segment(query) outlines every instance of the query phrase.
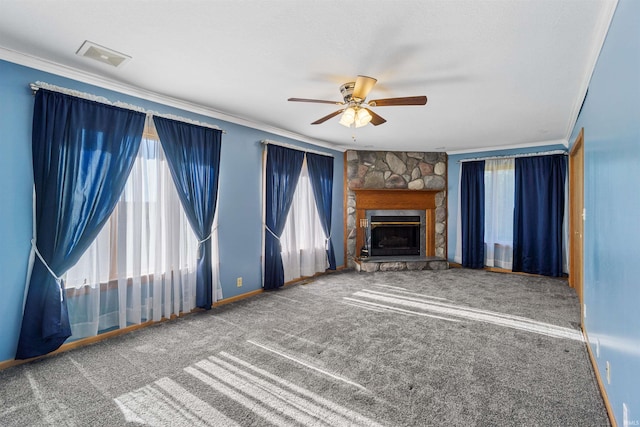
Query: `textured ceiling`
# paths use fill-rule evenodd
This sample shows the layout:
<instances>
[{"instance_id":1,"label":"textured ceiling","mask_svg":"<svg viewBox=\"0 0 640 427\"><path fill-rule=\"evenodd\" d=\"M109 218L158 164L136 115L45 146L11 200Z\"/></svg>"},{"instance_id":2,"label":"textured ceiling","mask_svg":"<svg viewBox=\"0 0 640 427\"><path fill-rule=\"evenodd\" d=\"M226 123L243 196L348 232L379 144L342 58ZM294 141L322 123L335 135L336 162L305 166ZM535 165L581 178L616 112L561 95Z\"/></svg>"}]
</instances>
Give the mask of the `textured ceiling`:
<instances>
[{"instance_id":1,"label":"textured ceiling","mask_svg":"<svg viewBox=\"0 0 640 427\"><path fill-rule=\"evenodd\" d=\"M153 1L129 0L91 1L83 0L0 0L0 58L54 71L78 79L155 100L166 101L208 115L333 148L458 152L567 142L616 5L616 0L503 0L335 1L179 0ZM377 107L374 111L388 120L384 125L351 129L338 125L338 116L320 125L309 124L337 109L331 105L286 102L290 96L341 101L339 86L361 74L379 79L368 99L422 95L428 96L427 106ZM74 54L86 39L133 57L119 69Z\"/></svg>"}]
</instances>

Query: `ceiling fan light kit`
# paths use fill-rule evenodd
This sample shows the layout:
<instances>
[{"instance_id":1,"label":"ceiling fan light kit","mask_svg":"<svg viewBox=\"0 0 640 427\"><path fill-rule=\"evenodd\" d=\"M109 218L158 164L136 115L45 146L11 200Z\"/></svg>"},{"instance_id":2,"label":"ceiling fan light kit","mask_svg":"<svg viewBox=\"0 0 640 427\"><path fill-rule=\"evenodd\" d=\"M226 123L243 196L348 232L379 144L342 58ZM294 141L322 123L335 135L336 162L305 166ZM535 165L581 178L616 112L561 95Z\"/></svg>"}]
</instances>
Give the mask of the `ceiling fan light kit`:
<instances>
[{"instance_id":1,"label":"ceiling fan light kit","mask_svg":"<svg viewBox=\"0 0 640 427\"><path fill-rule=\"evenodd\" d=\"M344 112L341 117L339 123L344 126L349 127L354 123L355 119L355 111L353 107L349 107L344 110Z\"/></svg>"},{"instance_id":2,"label":"ceiling fan light kit","mask_svg":"<svg viewBox=\"0 0 640 427\"><path fill-rule=\"evenodd\" d=\"M376 126L385 123L385 119L367 108L368 107L420 105L425 105L427 101L427 96L419 96L379 99L366 102L366 98L377 81L375 78L359 75L355 82L349 82L344 84L340 87L340 91L343 97L344 102L338 102L323 100L300 98L289 98L288 101L299 102L324 103L333 104L343 106L343 108L319 119L312 123L313 125L323 123L329 119L342 113L339 123L344 126L349 127L353 126L357 128L364 126L370 123Z\"/></svg>"},{"instance_id":3,"label":"ceiling fan light kit","mask_svg":"<svg viewBox=\"0 0 640 427\"><path fill-rule=\"evenodd\" d=\"M371 122L372 118L371 114L364 108L359 108L356 113L355 127L360 127L364 126L370 122Z\"/></svg>"},{"instance_id":4,"label":"ceiling fan light kit","mask_svg":"<svg viewBox=\"0 0 640 427\"><path fill-rule=\"evenodd\" d=\"M342 125L346 127L351 127L352 125L357 128L364 126L371 122L372 118L371 114L364 108L358 107L348 107L344 112L339 122Z\"/></svg>"}]
</instances>

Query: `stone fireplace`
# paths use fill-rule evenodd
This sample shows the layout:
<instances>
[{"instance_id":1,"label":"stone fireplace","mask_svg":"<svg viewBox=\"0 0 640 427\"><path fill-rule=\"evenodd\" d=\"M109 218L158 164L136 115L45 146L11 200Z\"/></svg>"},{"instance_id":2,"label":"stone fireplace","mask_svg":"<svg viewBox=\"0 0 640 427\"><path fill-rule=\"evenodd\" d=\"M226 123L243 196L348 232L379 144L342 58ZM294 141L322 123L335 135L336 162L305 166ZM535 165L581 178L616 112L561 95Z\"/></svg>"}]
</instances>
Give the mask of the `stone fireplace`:
<instances>
[{"instance_id":1,"label":"stone fireplace","mask_svg":"<svg viewBox=\"0 0 640 427\"><path fill-rule=\"evenodd\" d=\"M346 200L346 223L347 231L346 258L348 266L369 271L389 269L404 269L447 268L440 265L448 265L444 258L446 251L446 153L423 153L346 151L346 179L347 183ZM363 247L369 249L370 253L360 254ZM440 261L437 266L431 265L434 261Z\"/></svg>"}]
</instances>

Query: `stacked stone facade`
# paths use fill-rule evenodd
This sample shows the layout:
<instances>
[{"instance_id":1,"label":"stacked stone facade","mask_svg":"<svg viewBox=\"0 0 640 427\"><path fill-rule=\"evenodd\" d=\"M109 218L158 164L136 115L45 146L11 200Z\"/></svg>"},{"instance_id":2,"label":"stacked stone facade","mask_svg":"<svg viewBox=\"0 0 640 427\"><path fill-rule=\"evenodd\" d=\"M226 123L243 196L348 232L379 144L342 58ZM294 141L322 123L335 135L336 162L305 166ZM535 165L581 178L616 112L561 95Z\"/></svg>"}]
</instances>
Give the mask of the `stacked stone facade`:
<instances>
[{"instance_id":1,"label":"stacked stone facade","mask_svg":"<svg viewBox=\"0 0 640 427\"><path fill-rule=\"evenodd\" d=\"M436 207L436 221L435 232L436 256L444 258L446 253L446 219L447 154L439 152L394 152L360 151L349 150L346 154L347 166L347 264L350 268L355 266L353 259L356 253L355 243L356 235L355 212L355 193L351 190L358 189L401 189L424 190L441 190L435 195Z\"/></svg>"}]
</instances>

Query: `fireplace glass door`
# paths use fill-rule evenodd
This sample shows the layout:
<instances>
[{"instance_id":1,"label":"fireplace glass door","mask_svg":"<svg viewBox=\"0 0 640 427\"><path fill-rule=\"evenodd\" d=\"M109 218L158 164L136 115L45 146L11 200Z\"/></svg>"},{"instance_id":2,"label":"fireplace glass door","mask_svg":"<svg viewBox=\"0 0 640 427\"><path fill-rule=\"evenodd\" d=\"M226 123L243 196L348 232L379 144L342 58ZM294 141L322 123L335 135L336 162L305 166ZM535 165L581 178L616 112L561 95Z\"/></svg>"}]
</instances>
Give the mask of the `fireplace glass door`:
<instances>
[{"instance_id":1,"label":"fireplace glass door","mask_svg":"<svg viewBox=\"0 0 640 427\"><path fill-rule=\"evenodd\" d=\"M371 224L370 256L381 256L420 255L420 232L421 224L419 216L371 216Z\"/></svg>"}]
</instances>

